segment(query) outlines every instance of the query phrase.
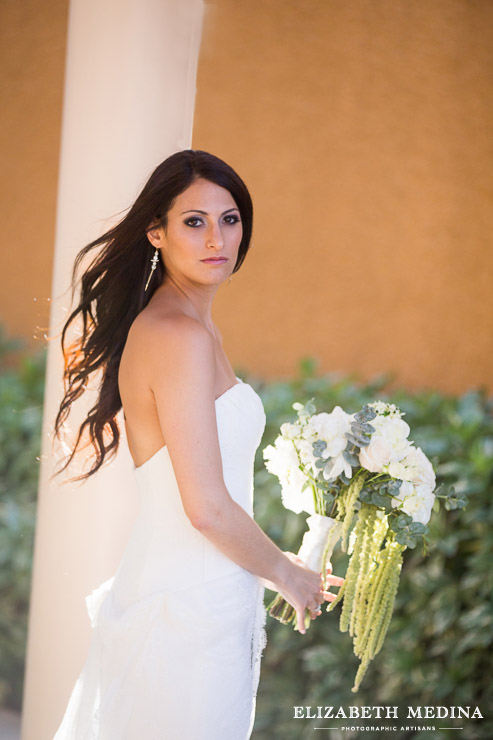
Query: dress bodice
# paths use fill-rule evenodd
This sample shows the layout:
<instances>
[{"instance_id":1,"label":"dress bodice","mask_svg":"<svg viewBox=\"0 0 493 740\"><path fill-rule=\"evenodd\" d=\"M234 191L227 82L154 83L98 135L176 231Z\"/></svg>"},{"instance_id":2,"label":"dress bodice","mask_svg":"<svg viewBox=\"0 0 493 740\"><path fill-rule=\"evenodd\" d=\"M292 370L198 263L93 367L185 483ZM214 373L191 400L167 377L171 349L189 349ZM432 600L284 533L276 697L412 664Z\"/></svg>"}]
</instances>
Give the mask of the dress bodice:
<instances>
[{"instance_id":1,"label":"dress bodice","mask_svg":"<svg viewBox=\"0 0 493 740\"><path fill-rule=\"evenodd\" d=\"M140 498L139 514L126 549L132 551L132 557L125 557L116 575L115 588L118 592L118 581L124 581L127 599L129 594L129 581L134 583L136 599L158 590L181 588L185 574L188 580L192 572L202 582L235 572L240 567L227 557L193 526L185 513L167 446L163 446L147 461L134 469ZM216 419L225 485L234 501L253 517L253 474L255 455L264 431L266 419L262 401L251 385L237 377L237 382L215 400ZM162 569L146 567L150 561L163 564ZM127 563L132 563L133 573L128 572Z\"/></svg>"}]
</instances>

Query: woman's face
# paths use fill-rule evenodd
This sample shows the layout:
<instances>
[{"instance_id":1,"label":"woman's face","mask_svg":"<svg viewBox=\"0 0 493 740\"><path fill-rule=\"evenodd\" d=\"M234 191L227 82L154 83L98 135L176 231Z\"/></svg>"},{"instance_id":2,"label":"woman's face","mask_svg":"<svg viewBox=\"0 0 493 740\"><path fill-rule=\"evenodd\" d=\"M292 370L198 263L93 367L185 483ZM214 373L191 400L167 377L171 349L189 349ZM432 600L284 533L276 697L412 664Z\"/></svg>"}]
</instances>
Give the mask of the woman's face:
<instances>
[{"instance_id":1,"label":"woman's face","mask_svg":"<svg viewBox=\"0 0 493 740\"><path fill-rule=\"evenodd\" d=\"M197 283L216 284L223 282L232 272L236 263L239 247L242 237L242 226L240 213L230 192L224 188L204 179L197 179L181 194L176 199L167 215L167 226L148 232L149 240L161 250L161 255L168 273L173 277L181 274Z\"/></svg>"}]
</instances>

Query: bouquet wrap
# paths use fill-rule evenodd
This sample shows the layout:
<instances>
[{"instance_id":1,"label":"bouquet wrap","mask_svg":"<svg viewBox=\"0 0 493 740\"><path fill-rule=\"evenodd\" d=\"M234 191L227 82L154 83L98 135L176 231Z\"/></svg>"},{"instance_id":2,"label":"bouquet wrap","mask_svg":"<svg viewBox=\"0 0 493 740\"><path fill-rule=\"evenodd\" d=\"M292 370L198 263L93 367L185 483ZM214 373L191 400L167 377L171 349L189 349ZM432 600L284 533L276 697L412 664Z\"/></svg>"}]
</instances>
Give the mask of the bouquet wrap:
<instances>
[{"instance_id":1,"label":"bouquet wrap","mask_svg":"<svg viewBox=\"0 0 493 740\"><path fill-rule=\"evenodd\" d=\"M341 535L342 523L328 516L317 514L312 514L307 519L308 529L304 534L301 546L297 554L307 567L321 574L325 585L325 575L326 569L330 563L330 558L334 548ZM278 595L269 606L269 613L283 623L287 624L291 621L295 621L296 613L293 607L287 603L282 596ZM305 620L305 627L309 626L310 618L308 615Z\"/></svg>"},{"instance_id":2,"label":"bouquet wrap","mask_svg":"<svg viewBox=\"0 0 493 740\"><path fill-rule=\"evenodd\" d=\"M312 514L307 518L308 530L304 535L301 546L298 552L298 556L305 564L310 569L321 573L324 577L325 569L330 561L334 547L341 535L342 523L330 517L318 514Z\"/></svg>"}]
</instances>

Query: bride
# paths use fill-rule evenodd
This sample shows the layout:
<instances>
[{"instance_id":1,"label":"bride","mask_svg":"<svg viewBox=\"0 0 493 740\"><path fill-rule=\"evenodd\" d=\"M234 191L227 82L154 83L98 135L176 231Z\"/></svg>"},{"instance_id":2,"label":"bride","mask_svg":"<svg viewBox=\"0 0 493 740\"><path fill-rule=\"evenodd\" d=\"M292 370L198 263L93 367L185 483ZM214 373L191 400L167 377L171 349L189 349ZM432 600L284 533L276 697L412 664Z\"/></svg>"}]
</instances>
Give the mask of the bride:
<instances>
[{"instance_id":1,"label":"bride","mask_svg":"<svg viewBox=\"0 0 493 740\"><path fill-rule=\"evenodd\" d=\"M55 737L64 740L247 740L252 732L262 650L265 645L263 588L278 590L296 610L298 631L305 633L304 618L307 609L314 620L320 613L320 605L336 596L323 588L321 574L308 569L294 554L281 551L253 520L253 460L265 427L265 413L259 396L249 384L236 377L224 350L219 330L212 319L212 303L217 290L244 263L250 244L253 214L250 195L240 176L220 158L196 149L174 153L157 167L123 220L80 252L74 265L73 284L84 259L96 246L101 248L82 274L79 303L67 320L61 337L66 359L65 393L54 425L59 436L72 404L83 392L89 377L98 370L101 379L97 401L82 424L73 449L62 469L67 468L87 434L94 449L93 466L78 479L95 474L118 449L119 437L116 415L123 406L126 433L141 499L139 514L115 576L86 598L93 629L89 652ZM77 322L83 327L74 344L67 346L68 330ZM342 579L328 575L328 584L341 585Z\"/></svg>"}]
</instances>

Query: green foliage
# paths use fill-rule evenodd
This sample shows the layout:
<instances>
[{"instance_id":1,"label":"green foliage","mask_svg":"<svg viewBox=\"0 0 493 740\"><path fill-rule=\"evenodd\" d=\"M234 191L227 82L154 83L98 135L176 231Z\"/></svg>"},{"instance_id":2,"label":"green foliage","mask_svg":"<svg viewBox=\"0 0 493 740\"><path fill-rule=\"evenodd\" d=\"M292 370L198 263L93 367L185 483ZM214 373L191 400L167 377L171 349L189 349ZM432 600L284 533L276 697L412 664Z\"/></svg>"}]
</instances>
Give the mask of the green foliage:
<instances>
[{"instance_id":1,"label":"green foliage","mask_svg":"<svg viewBox=\"0 0 493 740\"><path fill-rule=\"evenodd\" d=\"M419 522L414 522L411 516L403 512L392 518L389 517L390 527L396 534L396 541L400 544L412 549L416 546L419 537L429 530L426 525Z\"/></svg>"},{"instance_id":2,"label":"green foliage","mask_svg":"<svg viewBox=\"0 0 493 740\"><path fill-rule=\"evenodd\" d=\"M338 706L387 704L400 707L399 716L405 718L408 706L478 706L489 719L460 722L464 739L493 737L492 707L493 577L493 436L492 401L479 389L455 398L430 390L411 393L401 390L384 393L389 377L382 376L362 385L357 378L332 375L315 378L316 363L309 358L302 363L300 377L290 381L257 385L267 413L266 431L256 458L255 487L255 518L282 549L297 551L305 527L303 519L284 509L280 502L280 486L264 467L261 449L276 438L281 422L295 419L292 403L312 397L317 399L317 411L330 410L337 404L352 413L376 398L395 403L404 411L415 441L430 458L449 499L430 523L429 557L423 559L419 548L406 552L392 620L383 648L373 662L357 696L350 691L358 664L349 637L338 630L339 610L321 615L304 636L268 617L268 645L264 652L253 739L258 740L302 740L313 736L314 720L293 720L293 706ZM44 356L24 357L7 366L13 348L0 334L0 599L0 702L15 709L20 707L30 581L44 376ZM335 574L344 574L349 557L337 548L332 559ZM419 734L422 739L445 737L445 733ZM469 498L465 509L454 509L465 495ZM266 601L271 599L274 592L266 591ZM448 726L458 726L457 720L448 721Z\"/></svg>"},{"instance_id":3,"label":"green foliage","mask_svg":"<svg viewBox=\"0 0 493 740\"><path fill-rule=\"evenodd\" d=\"M34 356L13 356L13 351L20 349L20 343L9 341L0 331L0 602L0 704L18 710L21 704L33 544L40 439L44 377L44 352Z\"/></svg>"},{"instance_id":4,"label":"green foliage","mask_svg":"<svg viewBox=\"0 0 493 740\"><path fill-rule=\"evenodd\" d=\"M339 632L339 607L320 616L303 636L268 616L268 642L263 658L253 739L258 740L302 740L313 737L314 726L341 726L342 721L293 720L293 706L320 706L383 705L399 706L399 719L407 718L407 706L478 706L485 719L438 722L407 720L399 724L464 727L460 734L467 740L493 737L493 688L490 678L493 673L493 489L493 403L483 390L472 390L456 398L431 389L413 392L397 389L385 392L390 377L381 376L363 385L357 378L332 375L315 377L316 363L310 359L303 362L299 379L257 386L267 412L266 430L256 458L255 487L255 517L264 530L284 550L297 551L305 528L304 518L282 508L279 482L265 470L261 450L276 438L281 422L296 420L291 404L315 397L317 412L328 411L338 404L351 414L375 398L394 403L406 414L414 442L431 459L446 499L429 524L428 557L423 557L420 547L406 552L394 612L383 648L371 665L358 694L350 693L358 663L348 636ZM334 574L345 575L348 558L337 546L332 559ZM432 733L391 733L394 738L446 738L451 732L437 730ZM465 495L469 499L466 508L455 510ZM407 521L400 530L414 537ZM326 730L324 736L336 739L343 736ZM357 738L376 737L376 733L361 733ZM266 604L272 597L272 591L266 591ZM348 740L356 734L343 733Z\"/></svg>"}]
</instances>

